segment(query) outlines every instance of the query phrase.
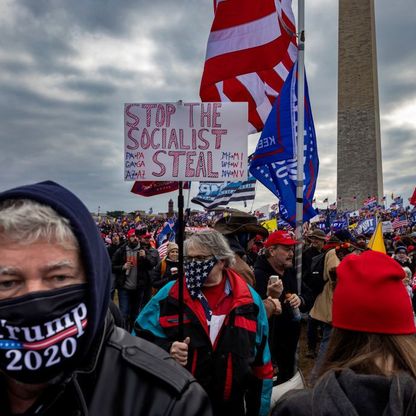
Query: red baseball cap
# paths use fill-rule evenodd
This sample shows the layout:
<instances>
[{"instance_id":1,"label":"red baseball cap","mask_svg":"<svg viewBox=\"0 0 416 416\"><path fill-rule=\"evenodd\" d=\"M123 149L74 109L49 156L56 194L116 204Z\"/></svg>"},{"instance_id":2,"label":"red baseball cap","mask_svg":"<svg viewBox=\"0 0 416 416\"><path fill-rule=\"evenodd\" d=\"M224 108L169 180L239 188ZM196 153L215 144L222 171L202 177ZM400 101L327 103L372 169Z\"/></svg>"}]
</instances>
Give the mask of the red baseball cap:
<instances>
[{"instance_id":1,"label":"red baseball cap","mask_svg":"<svg viewBox=\"0 0 416 416\"><path fill-rule=\"evenodd\" d=\"M402 281L405 277L405 273L402 267L390 257L380 252L369 250L359 255L351 254L344 258L336 270L337 278L337 285L334 292L332 313L333 327L362 332L385 334L412 334L416 332L411 301L406 289Z\"/></svg>"},{"instance_id":2,"label":"red baseball cap","mask_svg":"<svg viewBox=\"0 0 416 416\"><path fill-rule=\"evenodd\" d=\"M276 245L294 245L299 243L298 241L294 240L289 232L281 230L279 230L270 234L265 243L264 242L265 247L268 247Z\"/></svg>"},{"instance_id":3,"label":"red baseball cap","mask_svg":"<svg viewBox=\"0 0 416 416\"><path fill-rule=\"evenodd\" d=\"M127 233L127 237L129 238L136 235L135 230L136 229L130 229Z\"/></svg>"}]
</instances>

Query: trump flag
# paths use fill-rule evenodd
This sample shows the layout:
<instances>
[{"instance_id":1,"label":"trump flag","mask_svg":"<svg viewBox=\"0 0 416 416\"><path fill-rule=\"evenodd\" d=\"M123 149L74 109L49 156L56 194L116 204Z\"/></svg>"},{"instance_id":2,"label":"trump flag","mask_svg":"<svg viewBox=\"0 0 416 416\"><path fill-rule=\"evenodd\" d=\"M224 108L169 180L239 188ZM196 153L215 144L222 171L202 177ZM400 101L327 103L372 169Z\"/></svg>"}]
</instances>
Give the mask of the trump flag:
<instances>
[{"instance_id":1,"label":"trump flag","mask_svg":"<svg viewBox=\"0 0 416 416\"><path fill-rule=\"evenodd\" d=\"M296 222L296 190L298 162L296 156L297 114L298 103L297 98L297 64L296 62L286 80L278 100L276 100L274 105L278 111L271 113L267 120L265 128L251 160L250 169L251 174L279 198L280 217L293 226ZM319 166L315 129L309 99L308 87L305 74L305 91L304 106L305 110L304 129L304 157L303 161L304 181L303 204L303 221L305 222L316 215L316 211L312 206ZM271 140L270 137L279 138L279 140Z\"/></svg>"}]
</instances>

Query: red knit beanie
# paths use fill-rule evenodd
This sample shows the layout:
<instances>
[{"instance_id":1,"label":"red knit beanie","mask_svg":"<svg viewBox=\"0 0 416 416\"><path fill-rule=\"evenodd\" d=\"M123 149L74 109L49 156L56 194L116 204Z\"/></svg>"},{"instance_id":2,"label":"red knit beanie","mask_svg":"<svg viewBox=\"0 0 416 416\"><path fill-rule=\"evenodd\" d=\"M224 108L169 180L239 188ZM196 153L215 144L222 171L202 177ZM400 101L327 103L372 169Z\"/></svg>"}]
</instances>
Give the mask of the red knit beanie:
<instances>
[{"instance_id":1,"label":"red knit beanie","mask_svg":"<svg viewBox=\"0 0 416 416\"><path fill-rule=\"evenodd\" d=\"M412 334L416 332L411 301L402 280L405 276L404 269L394 260L385 254L369 250L359 255L350 254L341 262L336 271L337 277L337 284L333 298L333 327L356 331L385 334Z\"/></svg>"}]
</instances>

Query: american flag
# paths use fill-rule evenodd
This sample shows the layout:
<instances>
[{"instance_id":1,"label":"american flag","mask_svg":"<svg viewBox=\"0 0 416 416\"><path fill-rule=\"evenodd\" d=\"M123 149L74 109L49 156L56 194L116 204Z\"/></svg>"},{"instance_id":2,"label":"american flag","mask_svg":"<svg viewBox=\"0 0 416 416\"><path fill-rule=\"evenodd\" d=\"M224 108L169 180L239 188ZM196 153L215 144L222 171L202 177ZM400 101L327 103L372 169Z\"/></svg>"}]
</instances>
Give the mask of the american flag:
<instances>
[{"instance_id":1,"label":"american flag","mask_svg":"<svg viewBox=\"0 0 416 416\"><path fill-rule=\"evenodd\" d=\"M205 65L200 88L200 96L203 101L214 102L227 102L231 101L248 102L249 113L248 134L254 133L262 130L265 122L292 66L297 57L297 50L295 28L295 20L291 7L291 0L264 0L260 1L246 0L214 0L214 7L215 14L207 46Z\"/></svg>"},{"instance_id":2,"label":"american flag","mask_svg":"<svg viewBox=\"0 0 416 416\"><path fill-rule=\"evenodd\" d=\"M394 229L395 229L407 226L408 225L408 221L406 217L406 216L402 215L404 216L396 217L392 223L393 230Z\"/></svg>"},{"instance_id":3,"label":"american flag","mask_svg":"<svg viewBox=\"0 0 416 416\"><path fill-rule=\"evenodd\" d=\"M166 240L162 245L157 248L157 249L159 253L159 256L162 260L167 254L167 247L170 241L168 240Z\"/></svg>"}]
</instances>

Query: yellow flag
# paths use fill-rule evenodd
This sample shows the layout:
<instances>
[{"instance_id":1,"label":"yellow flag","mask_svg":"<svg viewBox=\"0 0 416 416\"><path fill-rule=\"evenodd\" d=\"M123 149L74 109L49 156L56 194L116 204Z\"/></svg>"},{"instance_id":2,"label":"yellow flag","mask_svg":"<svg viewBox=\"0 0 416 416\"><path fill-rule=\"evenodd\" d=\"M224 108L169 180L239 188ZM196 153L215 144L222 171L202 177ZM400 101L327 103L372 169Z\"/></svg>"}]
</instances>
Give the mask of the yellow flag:
<instances>
[{"instance_id":1,"label":"yellow flag","mask_svg":"<svg viewBox=\"0 0 416 416\"><path fill-rule=\"evenodd\" d=\"M376 229L370 240L368 244L368 248L374 251L377 251L386 254L386 250L383 237L382 226L382 222L378 222Z\"/></svg>"},{"instance_id":2,"label":"yellow flag","mask_svg":"<svg viewBox=\"0 0 416 416\"><path fill-rule=\"evenodd\" d=\"M261 225L266 228L269 232L269 233L274 231L278 229L277 222L277 220L276 219L273 219L269 220L261 222Z\"/></svg>"}]
</instances>

